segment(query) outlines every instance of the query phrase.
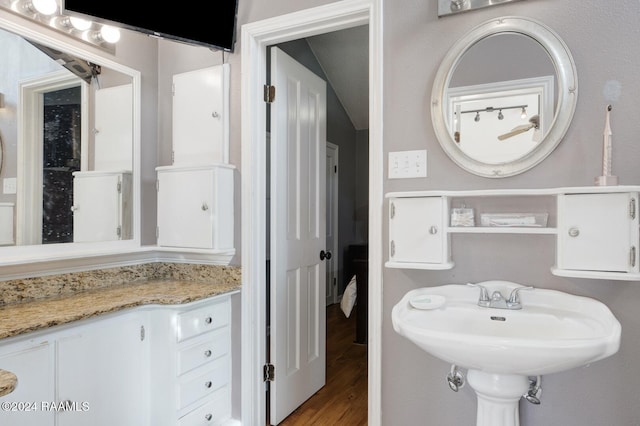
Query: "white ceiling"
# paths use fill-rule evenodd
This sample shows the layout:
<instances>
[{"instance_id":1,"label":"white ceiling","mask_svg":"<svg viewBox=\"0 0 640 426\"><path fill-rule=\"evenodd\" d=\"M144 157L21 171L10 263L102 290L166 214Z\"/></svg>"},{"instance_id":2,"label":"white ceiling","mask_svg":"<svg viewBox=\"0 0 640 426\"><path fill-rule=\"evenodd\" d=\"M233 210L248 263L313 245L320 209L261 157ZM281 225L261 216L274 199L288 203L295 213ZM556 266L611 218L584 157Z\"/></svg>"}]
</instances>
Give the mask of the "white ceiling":
<instances>
[{"instance_id":1,"label":"white ceiling","mask_svg":"<svg viewBox=\"0 0 640 426\"><path fill-rule=\"evenodd\" d=\"M368 66L368 25L357 27L338 31L307 38L310 47L324 71L329 82L334 89L338 98L344 107L356 130L369 129L369 116L368 107L369 103L368 88L369 83Z\"/></svg>"}]
</instances>

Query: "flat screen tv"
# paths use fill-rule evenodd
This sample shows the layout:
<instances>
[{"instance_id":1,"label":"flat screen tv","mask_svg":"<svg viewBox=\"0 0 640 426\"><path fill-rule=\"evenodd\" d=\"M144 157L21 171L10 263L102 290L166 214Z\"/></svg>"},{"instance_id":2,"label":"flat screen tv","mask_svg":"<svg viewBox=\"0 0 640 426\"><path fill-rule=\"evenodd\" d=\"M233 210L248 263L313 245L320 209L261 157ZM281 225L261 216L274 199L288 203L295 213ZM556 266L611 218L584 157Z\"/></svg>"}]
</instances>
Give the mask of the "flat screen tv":
<instances>
[{"instance_id":1,"label":"flat screen tv","mask_svg":"<svg viewBox=\"0 0 640 426\"><path fill-rule=\"evenodd\" d=\"M62 11L65 15L81 17L104 24L117 26L145 33L154 36L231 52L234 48L237 16L237 8L238 0L217 0L209 6L200 8L198 2L176 4L169 9L164 9L161 2L148 0L133 1L129 0L63 0ZM208 7L213 7L209 12Z\"/></svg>"}]
</instances>

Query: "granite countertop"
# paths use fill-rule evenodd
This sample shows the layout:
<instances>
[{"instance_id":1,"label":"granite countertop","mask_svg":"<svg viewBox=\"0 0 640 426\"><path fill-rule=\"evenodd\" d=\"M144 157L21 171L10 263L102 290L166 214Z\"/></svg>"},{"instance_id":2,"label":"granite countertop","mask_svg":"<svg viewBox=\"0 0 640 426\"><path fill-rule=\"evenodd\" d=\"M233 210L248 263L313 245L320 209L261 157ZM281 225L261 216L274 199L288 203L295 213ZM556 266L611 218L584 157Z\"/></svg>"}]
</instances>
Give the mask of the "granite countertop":
<instances>
[{"instance_id":1,"label":"granite countertop","mask_svg":"<svg viewBox=\"0 0 640 426\"><path fill-rule=\"evenodd\" d=\"M201 282L185 280L161 279L132 284L110 286L105 288L83 291L70 295L7 305L0 307L0 339L18 336L27 333L69 323L75 321L138 306L155 304L166 305L183 304L210 297L239 290L241 285L237 282ZM13 391L18 382L14 374L0 369L0 397Z\"/></svg>"}]
</instances>

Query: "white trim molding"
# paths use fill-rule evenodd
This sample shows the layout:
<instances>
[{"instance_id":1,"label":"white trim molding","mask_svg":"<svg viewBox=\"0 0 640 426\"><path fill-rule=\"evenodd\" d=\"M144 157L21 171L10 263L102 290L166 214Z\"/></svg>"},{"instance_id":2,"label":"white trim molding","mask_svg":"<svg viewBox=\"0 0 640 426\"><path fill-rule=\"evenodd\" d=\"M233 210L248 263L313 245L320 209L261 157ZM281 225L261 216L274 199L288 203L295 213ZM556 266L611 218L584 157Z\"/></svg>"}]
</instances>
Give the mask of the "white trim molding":
<instances>
[{"instance_id":1,"label":"white trim molding","mask_svg":"<svg viewBox=\"0 0 640 426\"><path fill-rule=\"evenodd\" d=\"M266 420L265 386L262 380L266 354L266 224L264 220L266 213L266 116L262 99L267 66L267 46L279 43L362 25L369 25L369 112L370 118L369 141L369 171L383 170L383 85L382 0L344 0L325 5L243 25L241 29L242 98L241 103L242 137L242 190L242 257L242 333L241 386L244 397L241 409L242 425L263 425ZM368 425L375 426L381 425L381 336L382 314L382 257L383 173L371 173L369 179L369 264Z\"/></svg>"}]
</instances>

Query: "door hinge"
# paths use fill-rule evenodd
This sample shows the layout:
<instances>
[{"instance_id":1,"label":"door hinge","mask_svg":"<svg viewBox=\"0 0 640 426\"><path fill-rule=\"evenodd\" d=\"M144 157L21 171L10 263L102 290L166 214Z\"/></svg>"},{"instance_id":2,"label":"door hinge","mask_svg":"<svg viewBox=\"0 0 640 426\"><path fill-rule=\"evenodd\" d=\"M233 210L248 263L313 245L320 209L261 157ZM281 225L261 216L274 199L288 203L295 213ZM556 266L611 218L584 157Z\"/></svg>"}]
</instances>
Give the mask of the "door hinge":
<instances>
[{"instance_id":1,"label":"door hinge","mask_svg":"<svg viewBox=\"0 0 640 426\"><path fill-rule=\"evenodd\" d=\"M143 324L140 328L140 340L143 341L144 341L145 337L145 328Z\"/></svg>"},{"instance_id":2,"label":"door hinge","mask_svg":"<svg viewBox=\"0 0 640 426\"><path fill-rule=\"evenodd\" d=\"M636 263L636 247L634 246L632 246L630 250L630 259L629 257L631 267L635 267Z\"/></svg>"},{"instance_id":3,"label":"door hinge","mask_svg":"<svg viewBox=\"0 0 640 426\"><path fill-rule=\"evenodd\" d=\"M636 202L635 198L631 198L629 205L629 213L630 217L632 220L635 219L636 215Z\"/></svg>"},{"instance_id":4,"label":"door hinge","mask_svg":"<svg viewBox=\"0 0 640 426\"><path fill-rule=\"evenodd\" d=\"M122 235L122 230L121 226L117 226L116 231L117 237L119 237L119 239Z\"/></svg>"},{"instance_id":5,"label":"door hinge","mask_svg":"<svg viewBox=\"0 0 640 426\"><path fill-rule=\"evenodd\" d=\"M275 377L275 368L273 364L265 364L263 370L263 381L266 382L270 381L268 382L274 381Z\"/></svg>"},{"instance_id":6,"label":"door hinge","mask_svg":"<svg viewBox=\"0 0 640 426\"><path fill-rule=\"evenodd\" d=\"M156 180L156 191L159 192L159 180Z\"/></svg>"},{"instance_id":7,"label":"door hinge","mask_svg":"<svg viewBox=\"0 0 640 426\"><path fill-rule=\"evenodd\" d=\"M275 86L268 85L264 85L264 102L269 103L273 103L275 99L275 97L276 91Z\"/></svg>"},{"instance_id":8,"label":"door hinge","mask_svg":"<svg viewBox=\"0 0 640 426\"><path fill-rule=\"evenodd\" d=\"M390 206L390 217L392 220L395 216L395 204L392 202Z\"/></svg>"},{"instance_id":9,"label":"door hinge","mask_svg":"<svg viewBox=\"0 0 640 426\"><path fill-rule=\"evenodd\" d=\"M337 173L337 165L334 165L334 173L338 174Z\"/></svg>"},{"instance_id":10,"label":"door hinge","mask_svg":"<svg viewBox=\"0 0 640 426\"><path fill-rule=\"evenodd\" d=\"M122 192L122 183L119 181L118 180L117 187L117 192L120 193Z\"/></svg>"}]
</instances>

